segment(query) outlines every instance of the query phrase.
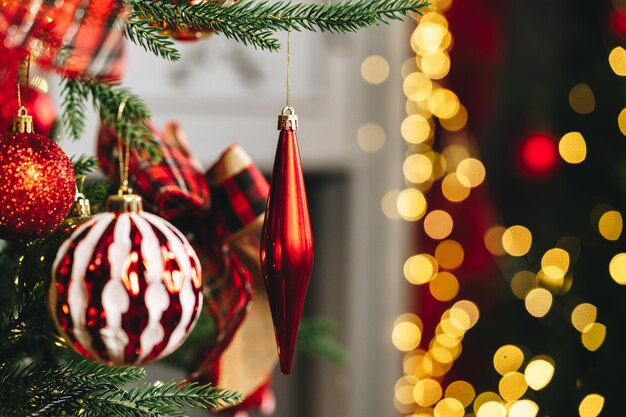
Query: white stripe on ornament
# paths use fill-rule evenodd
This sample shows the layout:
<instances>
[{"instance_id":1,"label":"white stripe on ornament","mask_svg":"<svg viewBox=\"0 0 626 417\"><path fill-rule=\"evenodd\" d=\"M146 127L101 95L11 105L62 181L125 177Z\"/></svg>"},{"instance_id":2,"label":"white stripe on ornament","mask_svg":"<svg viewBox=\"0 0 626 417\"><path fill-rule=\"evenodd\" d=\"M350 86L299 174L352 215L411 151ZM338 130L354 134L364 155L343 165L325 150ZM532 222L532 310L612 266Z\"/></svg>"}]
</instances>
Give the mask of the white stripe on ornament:
<instances>
[{"instance_id":1,"label":"white stripe on ornament","mask_svg":"<svg viewBox=\"0 0 626 417\"><path fill-rule=\"evenodd\" d=\"M92 350L92 339L87 329L86 323L89 295L87 287L84 279L95 248L102 236L113 219L113 215L109 213L102 213L93 216L93 225L89 231L82 240L78 241L74 253L70 284L68 290L68 304L74 327L73 331L77 341L97 360L101 360L100 356ZM69 240L73 240L79 236L78 234L81 228L79 227L72 235Z\"/></svg>"},{"instance_id":2,"label":"white stripe on ornament","mask_svg":"<svg viewBox=\"0 0 626 417\"><path fill-rule=\"evenodd\" d=\"M57 308L58 296L59 296L56 285L58 279L57 274L60 262L62 261L75 238L85 231L85 229L90 227L94 224L95 220L91 217L90 219L76 228L68 238L64 240L57 251L57 253L52 265L52 272L49 296L49 305L53 313L52 317L59 330L63 333L65 333L58 321L57 315L58 313ZM71 270L70 272L70 276L66 285L71 282ZM66 337L67 333L62 336Z\"/></svg>"},{"instance_id":3,"label":"white stripe on ornament","mask_svg":"<svg viewBox=\"0 0 626 417\"><path fill-rule=\"evenodd\" d=\"M124 351L129 341L128 337L122 326L122 315L127 312L130 306L130 299L123 278L128 279L128 267L133 261L131 254L132 243L130 238L131 224L128 213L119 213L117 217L114 232L114 238L108 249L107 254L110 266L110 279L104 286L101 297L102 306L106 316L106 326L100 330L100 335L108 352L110 361L117 364L124 364Z\"/></svg>"},{"instance_id":4,"label":"white stripe on ornament","mask_svg":"<svg viewBox=\"0 0 626 417\"><path fill-rule=\"evenodd\" d=\"M168 344L162 353L161 357L166 356L178 348L183 341L187 333L186 329L191 322L196 318L193 316L195 304L195 297L192 284L191 271L191 266L184 245L187 241L186 239L182 240L173 232L173 227L168 222L161 218L152 214L145 212L144 217L153 224L156 228L162 232L168 241L168 245L175 256L178 263L181 268L182 278L182 286L178 296L181 306L181 319L169 338Z\"/></svg>"},{"instance_id":5,"label":"white stripe on ornament","mask_svg":"<svg viewBox=\"0 0 626 417\"><path fill-rule=\"evenodd\" d=\"M145 271L145 278L147 282L147 286L144 297L146 306L148 311L148 323L140 337L140 341L141 353L136 362L141 363L151 352L154 347L164 339L165 335L164 329L160 322L163 314L169 306L170 301L169 294L166 289L162 279L163 267L163 260L159 241L151 225L142 217L143 213L139 214L132 213L130 218L135 224L140 232L142 237L141 244L141 259L143 260Z\"/></svg>"}]
</instances>

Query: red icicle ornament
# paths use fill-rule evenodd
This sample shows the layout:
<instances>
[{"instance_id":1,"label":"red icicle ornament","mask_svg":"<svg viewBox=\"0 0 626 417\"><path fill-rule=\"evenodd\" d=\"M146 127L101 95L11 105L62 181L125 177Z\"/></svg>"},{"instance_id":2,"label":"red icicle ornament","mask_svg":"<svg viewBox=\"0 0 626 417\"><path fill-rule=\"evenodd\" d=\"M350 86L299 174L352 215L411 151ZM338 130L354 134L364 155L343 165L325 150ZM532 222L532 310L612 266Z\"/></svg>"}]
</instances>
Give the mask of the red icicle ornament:
<instances>
[{"instance_id":1,"label":"red icicle ornament","mask_svg":"<svg viewBox=\"0 0 626 417\"><path fill-rule=\"evenodd\" d=\"M307 201L297 141L298 120L292 107L285 107L279 117L278 128L280 132L272 175L261 242L261 263L275 329L281 372L286 375L290 373L300 319L311 274L313 259L313 242Z\"/></svg>"}]
</instances>

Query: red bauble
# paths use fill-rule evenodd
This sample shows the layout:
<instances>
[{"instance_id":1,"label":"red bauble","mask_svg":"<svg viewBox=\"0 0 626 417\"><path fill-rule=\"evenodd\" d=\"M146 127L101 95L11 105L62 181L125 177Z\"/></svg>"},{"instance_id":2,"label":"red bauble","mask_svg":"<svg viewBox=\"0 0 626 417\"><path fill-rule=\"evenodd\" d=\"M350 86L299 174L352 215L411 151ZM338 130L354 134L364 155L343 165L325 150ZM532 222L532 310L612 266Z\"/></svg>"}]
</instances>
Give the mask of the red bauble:
<instances>
[{"instance_id":1,"label":"red bauble","mask_svg":"<svg viewBox=\"0 0 626 417\"><path fill-rule=\"evenodd\" d=\"M210 36L213 32L202 31L192 28L187 28L169 27L165 24L162 33L180 41L195 41L204 37ZM228 6L237 2L237 0L225 0L221 1L209 0L188 0L188 4L197 4L210 2L216 5L224 6ZM175 3L179 3L177 0Z\"/></svg>"},{"instance_id":2,"label":"red bauble","mask_svg":"<svg viewBox=\"0 0 626 417\"><path fill-rule=\"evenodd\" d=\"M521 167L524 173L531 176L536 176L548 174L556 168L558 160L558 146L556 141L551 137L545 134L533 134L522 141L520 148L520 152L519 159Z\"/></svg>"},{"instance_id":3,"label":"red bauble","mask_svg":"<svg viewBox=\"0 0 626 417\"><path fill-rule=\"evenodd\" d=\"M307 201L296 135L297 119L291 108L285 108L279 119L280 134L274 164L261 241L261 262L276 334L281 370L283 374L290 374L299 323L312 269L313 257L313 241Z\"/></svg>"},{"instance_id":4,"label":"red bauble","mask_svg":"<svg viewBox=\"0 0 626 417\"><path fill-rule=\"evenodd\" d=\"M47 137L34 133L25 133L9 132L0 135L0 238L7 240L30 240L50 232L60 225L68 214L74 201L75 189L75 179L72 164L61 148Z\"/></svg>"},{"instance_id":5,"label":"red bauble","mask_svg":"<svg viewBox=\"0 0 626 417\"><path fill-rule=\"evenodd\" d=\"M52 281L49 297L50 308L57 327L74 349L87 358L113 365L131 365L151 362L170 354L181 345L195 324L202 306L202 283L200 262L186 238L173 226L162 218L134 207L128 211L126 207L112 212L97 214L74 230L71 236L63 242L56 256L52 269ZM125 204L140 200L137 196L117 197Z\"/></svg>"}]
</instances>

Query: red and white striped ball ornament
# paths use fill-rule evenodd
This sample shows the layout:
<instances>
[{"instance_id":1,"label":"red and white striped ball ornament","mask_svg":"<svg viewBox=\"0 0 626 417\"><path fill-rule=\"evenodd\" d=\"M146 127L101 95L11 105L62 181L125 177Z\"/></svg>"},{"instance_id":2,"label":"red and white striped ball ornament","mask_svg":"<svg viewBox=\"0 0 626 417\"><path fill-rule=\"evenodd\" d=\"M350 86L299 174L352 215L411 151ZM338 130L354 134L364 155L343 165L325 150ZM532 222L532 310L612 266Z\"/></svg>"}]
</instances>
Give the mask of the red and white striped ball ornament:
<instances>
[{"instance_id":1,"label":"red and white striped ball ornament","mask_svg":"<svg viewBox=\"0 0 626 417\"><path fill-rule=\"evenodd\" d=\"M146 363L165 357L179 347L192 329L201 311L202 303L202 289L201 266L196 254L187 240L175 227L160 217L143 211L140 196L126 194L108 197L108 212L95 215L75 229L69 238L61 244L53 264L49 301L53 317L58 329L75 350L87 358L112 365L133 365Z\"/></svg>"}]
</instances>

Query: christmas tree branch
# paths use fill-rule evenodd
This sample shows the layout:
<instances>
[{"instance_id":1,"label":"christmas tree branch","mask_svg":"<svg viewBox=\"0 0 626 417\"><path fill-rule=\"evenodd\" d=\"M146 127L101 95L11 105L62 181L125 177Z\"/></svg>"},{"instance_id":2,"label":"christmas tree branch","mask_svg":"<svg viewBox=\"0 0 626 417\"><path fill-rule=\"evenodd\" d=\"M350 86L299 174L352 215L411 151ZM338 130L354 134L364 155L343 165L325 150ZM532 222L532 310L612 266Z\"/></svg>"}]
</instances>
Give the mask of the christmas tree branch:
<instances>
[{"instance_id":1,"label":"christmas tree branch","mask_svg":"<svg viewBox=\"0 0 626 417\"><path fill-rule=\"evenodd\" d=\"M305 30L338 33L353 32L366 27L383 24L406 17L411 12L418 12L429 3L424 0L359 0L336 3L293 3L287 0L270 3L266 1L246 1L223 5L219 2L202 2L195 4L184 2L165 3L148 0L127 0L132 10L129 19L130 27L139 26L146 19L155 24L159 21L161 26L173 27L182 30L220 33L227 37L262 49L277 50L280 46L279 41L271 36L278 31L292 30L296 31Z\"/></svg>"},{"instance_id":2,"label":"christmas tree branch","mask_svg":"<svg viewBox=\"0 0 626 417\"><path fill-rule=\"evenodd\" d=\"M84 175L92 171L98 167L98 161L96 157L85 155L81 155L77 157L75 155L70 159L73 166L75 175Z\"/></svg>"},{"instance_id":3,"label":"christmas tree branch","mask_svg":"<svg viewBox=\"0 0 626 417\"><path fill-rule=\"evenodd\" d=\"M175 417L184 415L185 410L193 408L205 409L233 405L241 401L241 395L209 385L200 385L192 384L180 386L178 381L166 384L158 383L145 385L128 391L122 389L108 390L104 392L99 392L95 395L90 395L83 399L83 405L92 412L87 415L98 416L103 415L162 416ZM103 410L106 414L100 414Z\"/></svg>"},{"instance_id":4,"label":"christmas tree branch","mask_svg":"<svg viewBox=\"0 0 626 417\"><path fill-rule=\"evenodd\" d=\"M102 122L116 130L117 135L123 138L128 138L132 148L146 155L152 159L158 159L161 154L160 148L153 138L152 133L146 124L150 117L150 110L141 99L126 88L120 86L92 80L66 78L62 80L63 112L63 121L73 138L76 139L81 135L84 128L84 119L85 101L91 100L94 108L99 112ZM121 117L117 117L122 102L125 103Z\"/></svg>"},{"instance_id":5,"label":"christmas tree branch","mask_svg":"<svg viewBox=\"0 0 626 417\"><path fill-rule=\"evenodd\" d=\"M160 23L144 16L140 19L135 16L127 22L125 36L134 43L162 58L172 61L176 61L180 59L180 53L176 48L174 43L168 36L161 33L162 28L158 27Z\"/></svg>"}]
</instances>

